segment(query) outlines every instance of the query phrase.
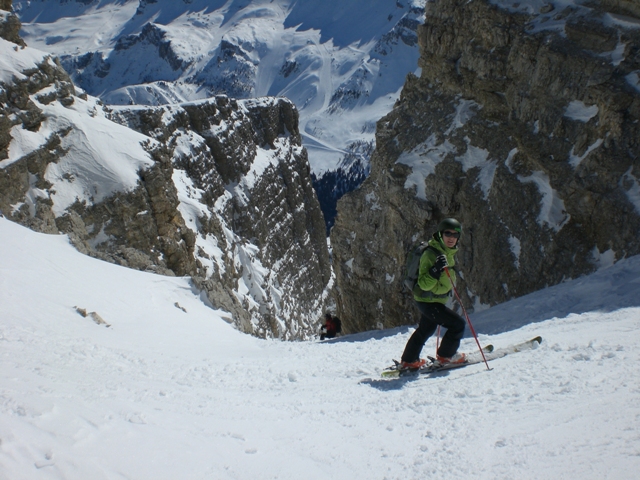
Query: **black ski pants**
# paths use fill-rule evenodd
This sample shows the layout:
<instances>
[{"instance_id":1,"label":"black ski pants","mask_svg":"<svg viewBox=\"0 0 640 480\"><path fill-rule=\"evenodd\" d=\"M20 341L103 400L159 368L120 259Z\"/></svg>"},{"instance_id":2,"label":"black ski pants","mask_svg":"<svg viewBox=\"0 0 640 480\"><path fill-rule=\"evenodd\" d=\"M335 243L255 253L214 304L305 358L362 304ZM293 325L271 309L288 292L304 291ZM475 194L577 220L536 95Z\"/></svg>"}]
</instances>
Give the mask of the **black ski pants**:
<instances>
[{"instance_id":1,"label":"black ski pants","mask_svg":"<svg viewBox=\"0 0 640 480\"><path fill-rule=\"evenodd\" d=\"M408 341L401 359L406 362L413 362L418 360L422 349L427 340L433 335L439 324L447 329L438 348L437 355L444 357L452 357L457 351L464 333L465 327L465 320L459 315L441 303L416 302L416 303L421 314L421 318L418 326Z\"/></svg>"}]
</instances>

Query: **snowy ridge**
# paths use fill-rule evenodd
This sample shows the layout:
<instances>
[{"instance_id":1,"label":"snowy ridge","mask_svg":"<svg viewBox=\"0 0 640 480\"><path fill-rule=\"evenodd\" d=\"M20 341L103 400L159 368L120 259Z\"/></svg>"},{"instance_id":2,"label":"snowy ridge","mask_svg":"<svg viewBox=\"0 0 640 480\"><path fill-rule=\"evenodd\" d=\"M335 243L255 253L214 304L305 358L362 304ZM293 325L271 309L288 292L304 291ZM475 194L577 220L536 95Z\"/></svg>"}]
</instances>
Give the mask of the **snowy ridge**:
<instances>
[{"instance_id":1,"label":"snowy ridge","mask_svg":"<svg viewBox=\"0 0 640 480\"><path fill-rule=\"evenodd\" d=\"M471 317L482 341L500 348L541 334L545 339L538 349L492 361L490 373L482 363L429 378L380 380L380 373L390 359L400 354L412 330L406 327L352 335L321 343L264 341L240 333L227 324L224 313L207 307L185 279L164 277L115 266L81 255L69 245L66 237L37 234L0 217L0 263L3 269L0 297L0 343L3 352L0 379L0 472L11 480L146 478L307 478L311 479L432 478L516 478L520 479L599 478L634 479L640 466L637 373L637 333L640 327L640 267L636 256L597 273L520 299ZM100 325L78 313L77 308L96 313L111 326ZM461 349L473 352L476 343L467 336ZM428 355L436 346L432 338L423 351Z\"/></svg>"},{"instance_id":2,"label":"snowy ridge","mask_svg":"<svg viewBox=\"0 0 640 480\"><path fill-rule=\"evenodd\" d=\"M51 102L47 100L48 93L55 90L53 86L30 95L30 99L37 108L42 111L42 122L36 131L25 129L23 124L14 125L11 130L11 140L8 147L8 158L0 161L0 168L4 168L46 147L53 137L60 137L61 147L66 153L62 161L49 167L45 177L52 185L50 194L34 187L29 197L45 196L53 202L53 211L60 216L73 202L97 203L118 191L132 190L139 180L138 172L152 165L153 161L143 144L154 145L154 141L145 136L110 121L97 98L74 97L73 104L66 106L57 101ZM57 68L50 55L31 47L20 47L0 37L0 48L2 55L0 62L0 82L7 84L27 78L23 72L37 69L39 65L48 63L52 68Z\"/></svg>"},{"instance_id":3,"label":"snowy ridge","mask_svg":"<svg viewBox=\"0 0 640 480\"><path fill-rule=\"evenodd\" d=\"M40 63L51 56L43 52L32 48L22 48L11 42L6 41L4 38L0 38L0 82L6 83L11 82L15 78L19 79L24 78L23 71L28 69L35 68ZM1 15L0 21L5 21L6 15Z\"/></svg>"},{"instance_id":4,"label":"snowy ridge","mask_svg":"<svg viewBox=\"0 0 640 480\"><path fill-rule=\"evenodd\" d=\"M407 73L415 71L418 57L416 29L423 22L425 0L372 3L366 0L344 2L337 0L309 1L275 0L227 1L193 0L188 2L169 0L150 2L105 0L100 2L32 1L14 0L14 8L23 22L22 34L28 44L59 56L76 84L110 104L136 104L155 105L179 103L225 94L235 98L282 96L290 98L301 112L301 130L314 173L335 168L347 146L355 141L372 141L375 122L392 108Z\"/></svg>"}]
</instances>

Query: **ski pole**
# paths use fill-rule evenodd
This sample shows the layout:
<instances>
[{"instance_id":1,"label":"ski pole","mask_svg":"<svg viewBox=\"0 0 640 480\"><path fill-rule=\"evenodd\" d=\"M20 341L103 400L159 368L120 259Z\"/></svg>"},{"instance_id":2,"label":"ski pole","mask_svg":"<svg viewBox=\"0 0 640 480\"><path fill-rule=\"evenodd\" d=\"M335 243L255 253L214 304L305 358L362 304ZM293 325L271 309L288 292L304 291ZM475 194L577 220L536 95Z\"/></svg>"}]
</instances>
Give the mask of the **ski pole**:
<instances>
[{"instance_id":1,"label":"ski pole","mask_svg":"<svg viewBox=\"0 0 640 480\"><path fill-rule=\"evenodd\" d=\"M449 279L456 297L463 312L465 316L467 322L473 335L478 347L484 361L486 365L488 370L491 370L486 359L484 352L481 346L474 328L466 311L458 294L456 287L454 285L447 267L445 267L445 271Z\"/></svg>"}]
</instances>

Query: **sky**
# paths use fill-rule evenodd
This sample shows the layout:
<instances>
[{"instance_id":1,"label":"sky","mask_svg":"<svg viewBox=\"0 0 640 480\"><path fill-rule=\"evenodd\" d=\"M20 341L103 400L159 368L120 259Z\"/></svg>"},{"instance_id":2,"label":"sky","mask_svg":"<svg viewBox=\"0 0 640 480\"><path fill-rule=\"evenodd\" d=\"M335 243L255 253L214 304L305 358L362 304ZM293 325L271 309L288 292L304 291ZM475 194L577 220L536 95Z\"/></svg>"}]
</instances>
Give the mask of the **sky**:
<instances>
[{"instance_id":1,"label":"sky","mask_svg":"<svg viewBox=\"0 0 640 480\"><path fill-rule=\"evenodd\" d=\"M0 480L79 479L445 479L635 479L640 468L640 383L638 378L640 313L640 256L623 260L598 271L470 316L481 342L501 348L540 335L544 339L539 348L490 361L491 370L480 364L431 376L382 379L381 371L399 357L413 326L347 335L328 341L285 342L259 339L241 333L228 324L229 315L206 304L187 278L165 277L113 265L79 254L64 235L43 235L0 217ZM463 339L461 351L474 352L476 342L468 336ZM428 340L422 355L433 355L435 338Z\"/></svg>"}]
</instances>

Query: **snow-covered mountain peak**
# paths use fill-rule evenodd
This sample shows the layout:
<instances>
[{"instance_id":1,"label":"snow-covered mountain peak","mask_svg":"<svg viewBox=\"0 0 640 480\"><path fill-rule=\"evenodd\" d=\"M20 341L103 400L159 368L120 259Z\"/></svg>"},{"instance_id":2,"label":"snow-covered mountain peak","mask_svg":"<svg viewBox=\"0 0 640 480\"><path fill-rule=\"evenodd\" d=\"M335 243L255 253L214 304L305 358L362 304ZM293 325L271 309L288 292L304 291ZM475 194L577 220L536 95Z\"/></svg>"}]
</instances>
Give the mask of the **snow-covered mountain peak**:
<instances>
[{"instance_id":1,"label":"snow-covered mountain peak","mask_svg":"<svg viewBox=\"0 0 640 480\"><path fill-rule=\"evenodd\" d=\"M271 95L289 97L300 111L301 131L313 170L317 172L335 168L352 142L373 140L373 123L391 109L407 74L416 70L418 54L416 28L423 21L425 0L411 0L379 2L375 5L365 0L350 1L235 0L229 1L184 0L72 2L58 0L36 1L17 0L13 4L23 23L23 35L28 44L59 56L75 82L89 93L98 96L109 104L132 104L161 105L195 100L222 93L237 98Z\"/></svg>"}]
</instances>

